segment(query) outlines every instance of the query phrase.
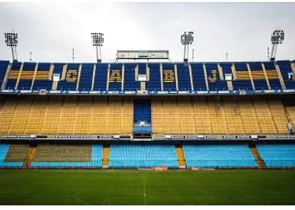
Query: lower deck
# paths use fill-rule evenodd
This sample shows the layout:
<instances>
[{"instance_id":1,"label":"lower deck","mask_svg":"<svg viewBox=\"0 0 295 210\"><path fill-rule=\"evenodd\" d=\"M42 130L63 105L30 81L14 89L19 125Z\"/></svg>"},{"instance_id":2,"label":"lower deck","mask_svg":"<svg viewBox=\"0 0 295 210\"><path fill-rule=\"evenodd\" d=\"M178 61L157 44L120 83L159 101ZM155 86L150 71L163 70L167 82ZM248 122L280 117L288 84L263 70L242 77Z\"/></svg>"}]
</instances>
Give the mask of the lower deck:
<instances>
[{"instance_id":1,"label":"lower deck","mask_svg":"<svg viewBox=\"0 0 295 210\"><path fill-rule=\"evenodd\" d=\"M160 144L139 142L135 143L128 143L120 142L118 143L106 142L93 144L77 143L57 143L11 144L0 144L0 167L3 168L149 168L162 170L173 169L189 169L212 168L257 168L261 169L268 168L295 168L295 143L280 143L276 142L260 143L249 142L223 143L173 143Z\"/></svg>"}]
</instances>

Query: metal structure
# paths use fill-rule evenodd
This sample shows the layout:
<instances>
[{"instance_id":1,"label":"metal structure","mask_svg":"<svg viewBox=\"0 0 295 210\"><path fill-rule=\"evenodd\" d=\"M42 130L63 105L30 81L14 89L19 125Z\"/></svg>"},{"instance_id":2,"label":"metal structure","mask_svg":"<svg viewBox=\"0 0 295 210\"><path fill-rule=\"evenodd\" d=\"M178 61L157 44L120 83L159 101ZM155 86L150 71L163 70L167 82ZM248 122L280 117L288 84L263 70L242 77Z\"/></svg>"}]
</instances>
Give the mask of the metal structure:
<instances>
[{"instance_id":1,"label":"metal structure","mask_svg":"<svg viewBox=\"0 0 295 210\"><path fill-rule=\"evenodd\" d=\"M72 61L74 64L75 58L75 51L73 47L72 52Z\"/></svg>"},{"instance_id":2,"label":"metal structure","mask_svg":"<svg viewBox=\"0 0 295 210\"><path fill-rule=\"evenodd\" d=\"M117 50L116 59L117 60L157 60L169 59L169 51L167 50Z\"/></svg>"},{"instance_id":3,"label":"metal structure","mask_svg":"<svg viewBox=\"0 0 295 210\"><path fill-rule=\"evenodd\" d=\"M183 32L185 33L181 35L181 42L183 46L184 44L184 62L188 62L189 54L189 45L191 45L193 43L194 39L193 35L194 33L190 31L191 32Z\"/></svg>"},{"instance_id":4,"label":"metal structure","mask_svg":"<svg viewBox=\"0 0 295 210\"><path fill-rule=\"evenodd\" d=\"M104 40L104 34L102 33L91 33L92 38L93 42L93 46L97 47L96 48L96 56L97 62L101 62L102 58L101 53L101 47L103 46ZM98 46L99 48L99 55L98 52Z\"/></svg>"},{"instance_id":5,"label":"metal structure","mask_svg":"<svg viewBox=\"0 0 295 210\"><path fill-rule=\"evenodd\" d=\"M18 42L18 35L19 34L11 32L13 33L5 33L5 42L8 47L11 47L12 55L12 60L15 61L17 60L17 53L16 49Z\"/></svg>"},{"instance_id":6,"label":"metal structure","mask_svg":"<svg viewBox=\"0 0 295 210\"><path fill-rule=\"evenodd\" d=\"M284 31L282 30L275 30L272 35L271 37L272 47L270 60L273 61L275 60L277 52L278 45L283 43L284 38Z\"/></svg>"}]
</instances>

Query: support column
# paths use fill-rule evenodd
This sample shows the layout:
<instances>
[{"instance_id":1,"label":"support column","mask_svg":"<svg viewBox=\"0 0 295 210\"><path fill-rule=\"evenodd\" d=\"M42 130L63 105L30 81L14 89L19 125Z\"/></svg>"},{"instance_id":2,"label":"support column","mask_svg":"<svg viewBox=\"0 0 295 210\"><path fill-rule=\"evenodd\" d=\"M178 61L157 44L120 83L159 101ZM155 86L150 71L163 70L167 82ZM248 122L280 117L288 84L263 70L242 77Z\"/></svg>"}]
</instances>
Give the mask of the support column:
<instances>
[{"instance_id":1,"label":"support column","mask_svg":"<svg viewBox=\"0 0 295 210\"><path fill-rule=\"evenodd\" d=\"M286 86L284 82L284 80L281 73L280 68L278 64L275 64L275 66L279 79L281 85L284 91L285 89L286 91Z\"/></svg>"},{"instance_id":2,"label":"support column","mask_svg":"<svg viewBox=\"0 0 295 210\"><path fill-rule=\"evenodd\" d=\"M189 70L190 80L191 88L192 92L194 90L194 86L192 72L191 64L188 64Z\"/></svg>"},{"instance_id":3,"label":"support column","mask_svg":"<svg viewBox=\"0 0 295 210\"><path fill-rule=\"evenodd\" d=\"M107 74L107 78L106 91L110 90L109 89L109 82L110 68L110 64L108 64Z\"/></svg>"},{"instance_id":4,"label":"support column","mask_svg":"<svg viewBox=\"0 0 295 210\"><path fill-rule=\"evenodd\" d=\"M160 73L161 87L161 91L165 90L164 89L163 84L163 65L161 62L160 67Z\"/></svg>"},{"instance_id":5,"label":"support column","mask_svg":"<svg viewBox=\"0 0 295 210\"><path fill-rule=\"evenodd\" d=\"M92 81L91 87L91 91L93 91L95 82L96 66L96 64L94 64L93 68Z\"/></svg>"},{"instance_id":6,"label":"support column","mask_svg":"<svg viewBox=\"0 0 295 210\"><path fill-rule=\"evenodd\" d=\"M248 62L247 64L247 68L249 75L251 83L253 90L255 90L255 86L252 76L250 66Z\"/></svg>"},{"instance_id":7,"label":"support column","mask_svg":"<svg viewBox=\"0 0 295 210\"><path fill-rule=\"evenodd\" d=\"M178 72L177 66L175 63L174 66L175 77L176 91L180 90L179 89L178 84L178 75L177 70Z\"/></svg>"},{"instance_id":8,"label":"support column","mask_svg":"<svg viewBox=\"0 0 295 210\"><path fill-rule=\"evenodd\" d=\"M223 70L221 66L220 65L219 63L218 66L217 64L219 74L220 80L224 80Z\"/></svg>"},{"instance_id":9,"label":"support column","mask_svg":"<svg viewBox=\"0 0 295 210\"><path fill-rule=\"evenodd\" d=\"M76 91L78 91L79 87L80 79L81 74L82 64L79 65L78 75L76 87Z\"/></svg>"},{"instance_id":10,"label":"support column","mask_svg":"<svg viewBox=\"0 0 295 210\"><path fill-rule=\"evenodd\" d=\"M268 78L268 77L265 67L266 66L262 63L261 63L263 71L267 84L269 91L271 88L270 84Z\"/></svg>"},{"instance_id":11,"label":"support column","mask_svg":"<svg viewBox=\"0 0 295 210\"><path fill-rule=\"evenodd\" d=\"M65 80L66 79L66 75L67 67L68 66L66 63L63 67L61 78L61 80Z\"/></svg>"},{"instance_id":12,"label":"support column","mask_svg":"<svg viewBox=\"0 0 295 210\"><path fill-rule=\"evenodd\" d=\"M1 89L4 90L7 82L8 78L11 68L12 65L9 63L7 68L6 73L4 77Z\"/></svg>"},{"instance_id":13,"label":"support column","mask_svg":"<svg viewBox=\"0 0 295 210\"><path fill-rule=\"evenodd\" d=\"M125 66L123 62L122 67L122 72L121 85L121 91L124 91L124 80L125 76L124 78L125 70ZM135 79L135 81L136 81L136 80Z\"/></svg>"},{"instance_id":14,"label":"support column","mask_svg":"<svg viewBox=\"0 0 295 210\"><path fill-rule=\"evenodd\" d=\"M207 92L208 90L209 92L209 87L207 75L206 66L207 65L203 64L203 69L204 77L206 85Z\"/></svg>"},{"instance_id":15,"label":"support column","mask_svg":"<svg viewBox=\"0 0 295 210\"><path fill-rule=\"evenodd\" d=\"M231 67L233 78L234 80L237 79L236 70L235 66L233 63Z\"/></svg>"},{"instance_id":16,"label":"support column","mask_svg":"<svg viewBox=\"0 0 295 210\"><path fill-rule=\"evenodd\" d=\"M35 79L38 69L39 64L36 64L33 77L30 90L32 90L34 85Z\"/></svg>"},{"instance_id":17,"label":"support column","mask_svg":"<svg viewBox=\"0 0 295 210\"><path fill-rule=\"evenodd\" d=\"M22 62L21 66L18 76L15 86L15 89L17 89L19 84L20 79L22 72L24 64Z\"/></svg>"}]
</instances>

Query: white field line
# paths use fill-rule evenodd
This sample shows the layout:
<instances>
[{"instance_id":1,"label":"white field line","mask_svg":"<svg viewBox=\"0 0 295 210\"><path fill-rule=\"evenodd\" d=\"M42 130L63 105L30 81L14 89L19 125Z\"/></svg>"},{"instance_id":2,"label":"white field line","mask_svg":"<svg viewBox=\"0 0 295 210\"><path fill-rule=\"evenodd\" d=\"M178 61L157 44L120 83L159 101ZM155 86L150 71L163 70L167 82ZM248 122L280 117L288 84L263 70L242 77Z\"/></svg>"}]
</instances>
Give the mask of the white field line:
<instances>
[{"instance_id":1,"label":"white field line","mask_svg":"<svg viewBox=\"0 0 295 210\"><path fill-rule=\"evenodd\" d=\"M146 185L145 174L143 174L143 196L144 206L146 203Z\"/></svg>"}]
</instances>

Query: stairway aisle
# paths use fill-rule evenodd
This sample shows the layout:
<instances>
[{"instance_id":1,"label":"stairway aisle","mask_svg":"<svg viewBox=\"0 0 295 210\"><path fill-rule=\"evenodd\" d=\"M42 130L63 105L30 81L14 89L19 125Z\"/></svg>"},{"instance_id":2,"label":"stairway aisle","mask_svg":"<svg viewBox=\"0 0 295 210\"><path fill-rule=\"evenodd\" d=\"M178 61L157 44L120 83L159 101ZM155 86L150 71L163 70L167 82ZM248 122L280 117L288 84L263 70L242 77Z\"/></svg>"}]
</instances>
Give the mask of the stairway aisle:
<instances>
[{"instance_id":1,"label":"stairway aisle","mask_svg":"<svg viewBox=\"0 0 295 210\"><path fill-rule=\"evenodd\" d=\"M179 158L177 158L179 165L180 168L186 168L186 163L184 157L183 148L182 150L182 145L177 145L175 146L176 148L177 157Z\"/></svg>"},{"instance_id":2,"label":"stairway aisle","mask_svg":"<svg viewBox=\"0 0 295 210\"><path fill-rule=\"evenodd\" d=\"M248 145L250 149L250 150L254 157L259 167L259 169L263 169L266 168L265 164L258 151L255 145L256 144L250 143Z\"/></svg>"},{"instance_id":3,"label":"stairway aisle","mask_svg":"<svg viewBox=\"0 0 295 210\"><path fill-rule=\"evenodd\" d=\"M109 166L109 157L110 149L110 145L104 144L103 147L103 152L102 167L104 168L108 168Z\"/></svg>"},{"instance_id":4,"label":"stairway aisle","mask_svg":"<svg viewBox=\"0 0 295 210\"><path fill-rule=\"evenodd\" d=\"M26 169L30 168L32 162L36 152L36 146L34 145L30 145L30 148L29 148L27 157L24 163L24 168L26 168Z\"/></svg>"}]
</instances>

